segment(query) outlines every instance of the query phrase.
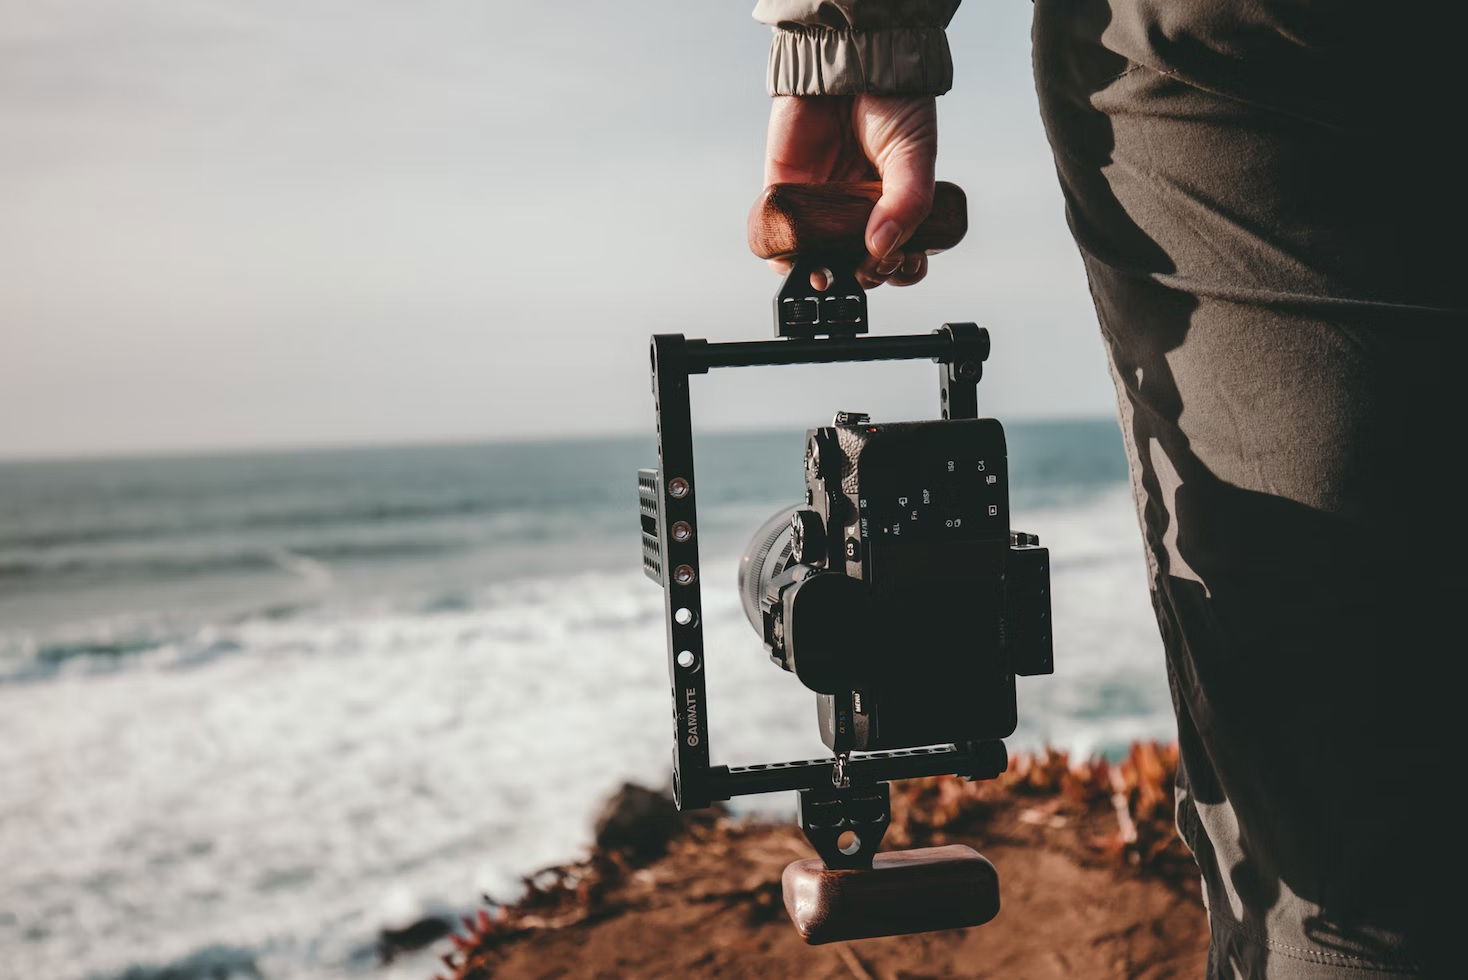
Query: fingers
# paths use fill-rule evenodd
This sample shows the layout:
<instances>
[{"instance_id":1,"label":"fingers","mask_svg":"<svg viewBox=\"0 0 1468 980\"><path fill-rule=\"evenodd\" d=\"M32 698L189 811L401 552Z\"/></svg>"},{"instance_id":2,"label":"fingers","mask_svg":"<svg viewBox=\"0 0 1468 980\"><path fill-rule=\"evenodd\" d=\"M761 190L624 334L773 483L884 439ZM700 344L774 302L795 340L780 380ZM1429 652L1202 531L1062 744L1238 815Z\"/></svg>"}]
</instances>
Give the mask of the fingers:
<instances>
[{"instance_id":1,"label":"fingers","mask_svg":"<svg viewBox=\"0 0 1468 980\"><path fill-rule=\"evenodd\" d=\"M920 281L926 276L928 268L928 257L922 253L906 253L897 271L892 274L888 280L895 286L906 286L915 284Z\"/></svg>"},{"instance_id":2,"label":"fingers","mask_svg":"<svg viewBox=\"0 0 1468 980\"><path fill-rule=\"evenodd\" d=\"M874 207L866 229L866 242L869 253L878 260L888 257L909 239L931 210L934 192L934 173L932 155L918 152L903 152L886 161L882 171L883 194Z\"/></svg>"},{"instance_id":3,"label":"fingers","mask_svg":"<svg viewBox=\"0 0 1468 980\"><path fill-rule=\"evenodd\" d=\"M896 252L883 261L868 258L856 271L856 278L862 288L870 290L886 282L899 286L913 285L925 278L928 268L928 258L925 254ZM783 277L788 276L793 266L788 259L773 259L766 262L772 271ZM830 282L825 270L818 270L811 273L811 287L817 290L827 289Z\"/></svg>"},{"instance_id":4,"label":"fingers","mask_svg":"<svg viewBox=\"0 0 1468 980\"><path fill-rule=\"evenodd\" d=\"M856 277L860 285L866 289L874 288L887 281L892 274L900 268L903 256L901 252L896 252L880 260L868 254L856 270Z\"/></svg>"},{"instance_id":5,"label":"fingers","mask_svg":"<svg viewBox=\"0 0 1468 980\"><path fill-rule=\"evenodd\" d=\"M934 192L934 163L937 143L936 104L932 97L843 96L839 97L778 97L772 101L766 156L766 183L816 183L833 180L863 180L881 177L884 193L875 205L862 235L868 254L855 273L859 283L868 290L888 280L896 285L912 285L927 275L927 256L902 249L931 210ZM777 273L788 274L790 263L774 259L770 264Z\"/></svg>"},{"instance_id":6,"label":"fingers","mask_svg":"<svg viewBox=\"0 0 1468 980\"><path fill-rule=\"evenodd\" d=\"M888 281L895 286L906 286L915 284L925 278L928 270L928 257L922 253L906 253L898 251L881 262L870 257L856 270L856 277L862 288L870 290ZM767 260L767 265L780 276L787 276L792 268L792 263L784 259ZM823 291L829 284L824 272L813 272L811 276L811 287Z\"/></svg>"},{"instance_id":7,"label":"fingers","mask_svg":"<svg viewBox=\"0 0 1468 980\"><path fill-rule=\"evenodd\" d=\"M871 289L888 281L896 286L905 286L917 283L927 275L928 257L920 252L909 253L898 250L881 260L868 256L857 271L858 282L866 289Z\"/></svg>"},{"instance_id":8,"label":"fingers","mask_svg":"<svg viewBox=\"0 0 1468 980\"><path fill-rule=\"evenodd\" d=\"M931 97L862 96L853 104L853 132L882 180L882 195L873 208L865 229L864 240L869 254L878 261L887 259L911 237L932 208L937 137L936 100Z\"/></svg>"},{"instance_id":9,"label":"fingers","mask_svg":"<svg viewBox=\"0 0 1468 980\"><path fill-rule=\"evenodd\" d=\"M866 242L869 254L878 260L886 259L899 249L912 235L931 209L933 197L933 178L929 168L926 178L906 171L896 174L890 171L883 174L883 194L874 208L866 230Z\"/></svg>"}]
</instances>

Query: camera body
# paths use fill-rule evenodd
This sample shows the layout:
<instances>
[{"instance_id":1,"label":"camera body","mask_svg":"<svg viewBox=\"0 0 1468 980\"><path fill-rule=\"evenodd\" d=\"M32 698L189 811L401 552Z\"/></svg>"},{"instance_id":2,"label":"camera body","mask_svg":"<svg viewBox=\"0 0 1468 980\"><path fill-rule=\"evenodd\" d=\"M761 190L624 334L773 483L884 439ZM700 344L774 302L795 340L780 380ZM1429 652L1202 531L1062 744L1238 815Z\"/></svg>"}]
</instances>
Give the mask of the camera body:
<instances>
[{"instance_id":1,"label":"camera body","mask_svg":"<svg viewBox=\"0 0 1468 980\"><path fill-rule=\"evenodd\" d=\"M1002 739L1016 728L1015 676L1052 673L1048 553L1034 536L1010 531L1006 445L1003 427L992 418L875 424L860 413L839 413L834 425L808 431L805 453L806 503L774 517L755 535L740 567L740 586L746 612L775 662L817 693L819 727L825 744L837 753Z\"/></svg>"}]
</instances>

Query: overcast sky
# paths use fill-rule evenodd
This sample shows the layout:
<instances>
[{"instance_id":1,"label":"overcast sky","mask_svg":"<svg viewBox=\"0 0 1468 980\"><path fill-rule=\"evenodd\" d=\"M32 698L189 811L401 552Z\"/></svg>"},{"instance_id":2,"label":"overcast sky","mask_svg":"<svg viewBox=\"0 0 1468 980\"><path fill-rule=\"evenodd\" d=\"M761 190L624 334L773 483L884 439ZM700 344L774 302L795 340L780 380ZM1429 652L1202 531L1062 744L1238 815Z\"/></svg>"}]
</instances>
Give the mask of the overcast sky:
<instances>
[{"instance_id":1,"label":"overcast sky","mask_svg":"<svg viewBox=\"0 0 1468 980\"><path fill-rule=\"evenodd\" d=\"M559 0L127 0L0 0L0 456L496 438L651 429L645 338L654 331L739 340L770 337L769 299L779 283L744 247L744 214L760 187L767 31L749 19L750 2ZM1107 413L1114 402L1036 111L1028 67L1028 2L966 3L951 31L957 65L956 91L941 100L941 174L970 192L971 235L918 288L873 294L874 333L927 331L945 320L972 319L991 327L995 346L980 393L982 409L1001 418ZM935 413L934 368L923 365L741 371L696 380L696 415L708 427L817 424L838 407L894 418Z\"/></svg>"}]
</instances>

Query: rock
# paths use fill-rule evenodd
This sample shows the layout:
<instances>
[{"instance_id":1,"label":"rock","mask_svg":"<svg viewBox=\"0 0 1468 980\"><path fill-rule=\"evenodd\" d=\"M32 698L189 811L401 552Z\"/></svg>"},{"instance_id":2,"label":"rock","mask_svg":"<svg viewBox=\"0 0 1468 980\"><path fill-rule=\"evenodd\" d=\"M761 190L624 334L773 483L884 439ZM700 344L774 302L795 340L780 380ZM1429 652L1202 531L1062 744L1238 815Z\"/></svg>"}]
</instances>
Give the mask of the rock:
<instances>
[{"instance_id":1,"label":"rock","mask_svg":"<svg viewBox=\"0 0 1468 980\"><path fill-rule=\"evenodd\" d=\"M397 954L421 948L447 935L454 930L452 924L445 919L435 916L427 916L400 928L383 928L379 930L378 952L383 963L390 963Z\"/></svg>"},{"instance_id":2,"label":"rock","mask_svg":"<svg viewBox=\"0 0 1468 980\"><path fill-rule=\"evenodd\" d=\"M626 782L604 802L594 824L595 841L598 848L609 851L617 851L636 861L652 860L664 853L670 840L680 832L683 822L671 798L654 790Z\"/></svg>"}]
</instances>

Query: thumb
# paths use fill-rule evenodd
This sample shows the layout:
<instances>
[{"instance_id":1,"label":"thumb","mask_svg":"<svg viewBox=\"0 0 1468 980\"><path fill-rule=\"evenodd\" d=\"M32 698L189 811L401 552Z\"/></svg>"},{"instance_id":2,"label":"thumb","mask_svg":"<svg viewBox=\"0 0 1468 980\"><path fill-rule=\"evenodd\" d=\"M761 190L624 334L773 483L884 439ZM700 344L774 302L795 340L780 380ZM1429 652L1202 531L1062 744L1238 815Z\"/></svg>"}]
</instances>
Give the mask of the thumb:
<instances>
[{"instance_id":1,"label":"thumb","mask_svg":"<svg viewBox=\"0 0 1468 980\"><path fill-rule=\"evenodd\" d=\"M885 258L907 241L931 211L934 194L934 164L933 155L918 148L893 155L882 163L881 172L883 187L882 196L874 207L866 228L865 239L869 253L878 260Z\"/></svg>"}]
</instances>

